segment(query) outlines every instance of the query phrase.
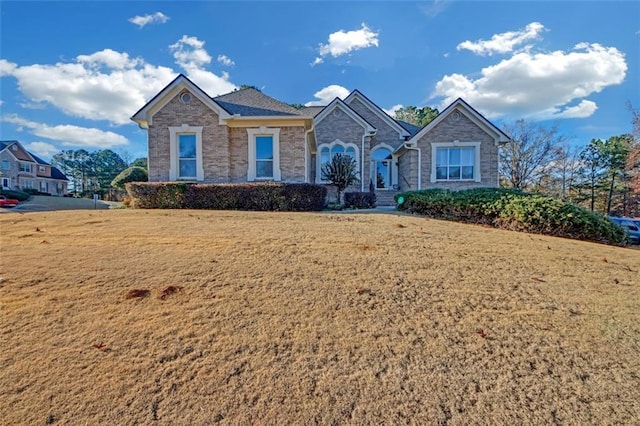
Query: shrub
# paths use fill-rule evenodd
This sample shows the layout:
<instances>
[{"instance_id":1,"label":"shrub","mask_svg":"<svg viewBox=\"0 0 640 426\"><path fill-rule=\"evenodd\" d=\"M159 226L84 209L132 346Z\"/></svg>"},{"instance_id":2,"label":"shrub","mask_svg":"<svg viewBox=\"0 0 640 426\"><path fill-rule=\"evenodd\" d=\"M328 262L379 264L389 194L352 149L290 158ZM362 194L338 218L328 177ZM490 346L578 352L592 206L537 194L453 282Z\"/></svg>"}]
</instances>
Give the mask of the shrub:
<instances>
[{"instance_id":1,"label":"shrub","mask_svg":"<svg viewBox=\"0 0 640 426\"><path fill-rule=\"evenodd\" d=\"M183 208L229 210L290 211L305 211L320 210L324 207L327 189L322 185L304 184L265 183L219 184L156 183L143 183L131 182L126 184L127 191L133 200L132 205L138 208Z\"/></svg>"},{"instance_id":2,"label":"shrub","mask_svg":"<svg viewBox=\"0 0 640 426\"><path fill-rule=\"evenodd\" d=\"M374 208L376 205L376 198L375 193L371 192L347 192L344 194L345 208L352 208L361 209Z\"/></svg>"},{"instance_id":3,"label":"shrub","mask_svg":"<svg viewBox=\"0 0 640 426\"><path fill-rule=\"evenodd\" d=\"M622 231L603 216L573 204L548 197L527 193L517 190L494 188L479 188L460 191L452 191L440 189L407 192L396 195L396 202L402 197L403 202L399 204L398 209L434 217L470 223L481 223L501 228L563 237L612 244L624 244L626 237Z\"/></svg>"},{"instance_id":4,"label":"shrub","mask_svg":"<svg viewBox=\"0 0 640 426\"><path fill-rule=\"evenodd\" d=\"M360 182L357 173L357 164L354 158L348 155L336 154L331 159L329 162L324 164L321 169L322 178L336 187L337 193L337 203L341 203L341 194L349 186Z\"/></svg>"},{"instance_id":5,"label":"shrub","mask_svg":"<svg viewBox=\"0 0 640 426\"><path fill-rule=\"evenodd\" d=\"M125 184L129 182L148 182L148 175L147 171L142 167L137 166L133 166L126 169L121 172L112 180L111 185L116 188L123 189L125 188Z\"/></svg>"},{"instance_id":6,"label":"shrub","mask_svg":"<svg viewBox=\"0 0 640 426\"><path fill-rule=\"evenodd\" d=\"M7 190L4 189L0 190L0 195L3 195L7 197L7 198L16 199L20 201L24 201L28 199L30 196L30 194L20 190Z\"/></svg>"}]
</instances>

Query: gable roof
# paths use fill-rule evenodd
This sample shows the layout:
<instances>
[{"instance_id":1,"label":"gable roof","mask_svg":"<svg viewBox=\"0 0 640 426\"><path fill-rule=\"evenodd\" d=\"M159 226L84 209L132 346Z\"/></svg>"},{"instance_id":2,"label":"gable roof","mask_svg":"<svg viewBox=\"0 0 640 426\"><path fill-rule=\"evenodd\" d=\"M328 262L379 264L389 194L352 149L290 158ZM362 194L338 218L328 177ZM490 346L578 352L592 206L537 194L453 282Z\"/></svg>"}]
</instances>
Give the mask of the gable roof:
<instances>
[{"instance_id":1,"label":"gable roof","mask_svg":"<svg viewBox=\"0 0 640 426\"><path fill-rule=\"evenodd\" d=\"M268 96L253 88L245 88L212 98L214 101L225 109L229 114L245 116L298 116L302 115L299 110L287 104Z\"/></svg>"},{"instance_id":2,"label":"gable roof","mask_svg":"<svg viewBox=\"0 0 640 426\"><path fill-rule=\"evenodd\" d=\"M356 89L347 96L344 101L346 104L350 104L353 100L358 99L383 121L399 133L400 137L410 136L410 132L385 112L377 105Z\"/></svg>"},{"instance_id":3,"label":"gable roof","mask_svg":"<svg viewBox=\"0 0 640 426\"><path fill-rule=\"evenodd\" d=\"M411 136L413 136L418 133L421 129L422 127L412 124L402 120L396 120L398 119L394 120L399 123L402 126L409 132Z\"/></svg>"},{"instance_id":4,"label":"gable roof","mask_svg":"<svg viewBox=\"0 0 640 426\"><path fill-rule=\"evenodd\" d=\"M488 134L493 134L496 144L505 143L510 141L512 139L461 98L458 98L443 110L437 117L424 127L417 133L410 138L409 143L416 142L453 112L457 110L464 114L468 118L477 125L485 130Z\"/></svg>"},{"instance_id":5,"label":"gable roof","mask_svg":"<svg viewBox=\"0 0 640 426\"><path fill-rule=\"evenodd\" d=\"M0 141L2 144L0 151L2 151L8 148L13 145L17 145L20 150L9 150L13 157L17 159L17 160L31 162L36 162L32 154L27 150L22 145L19 141L15 140L7 140L3 141Z\"/></svg>"},{"instance_id":6,"label":"gable roof","mask_svg":"<svg viewBox=\"0 0 640 426\"><path fill-rule=\"evenodd\" d=\"M150 100L130 118L134 121L142 128L147 128L151 124L154 113L160 109L165 105L176 95L186 88L202 102L218 114L220 119L229 118L230 116L228 112L218 104L207 94L203 90L190 80L184 74L179 74L178 76Z\"/></svg>"},{"instance_id":7,"label":"gable roof","mask_svg":"<svg viewBox=\"0 0 640 426\"><path fill-rule=\"evenodd\" d=\"M321 112L314 117L314 122L318 123L328 116L329 113L337 109L344 111L347 115L363 127L367 132L372 133L376 132L376 128L372 125L363 117L359 114L343 101L339 98L336 97L333 101L323 108Z\"/></svg>"},{"instance_id":8,"label":"gable roof","mask_svg":"<svg viewBox=\"0 0 640 426\"><path fill-rule=\"evenodd\" d=\"M51 178L54 179L63 180L68 181L69 180L64 173L63 173L57 168L52 166L51 169Z\"/></svg>"},{"instance_id":9,"label":"gable roof","mask_svg":"<svg viewBox=\"0 0 640 426\"><path fill-rule=\"evenodd\" d=\"M308 116L313 117L317 116L325 107L326 106L306 106L300 109L300 110L303 114Z\"/></svg>"},{"instance_id":10,"label":"gable roof","mask_svg":"<svg viewBox=\"0 0 640 426\"><path fill-rule=\"evenodd\" d=\"M36 162L37 163L41 165L50 165L50 164L39 157L32 153L30 153L30 154Z\"/></svg>"}]
</instances>

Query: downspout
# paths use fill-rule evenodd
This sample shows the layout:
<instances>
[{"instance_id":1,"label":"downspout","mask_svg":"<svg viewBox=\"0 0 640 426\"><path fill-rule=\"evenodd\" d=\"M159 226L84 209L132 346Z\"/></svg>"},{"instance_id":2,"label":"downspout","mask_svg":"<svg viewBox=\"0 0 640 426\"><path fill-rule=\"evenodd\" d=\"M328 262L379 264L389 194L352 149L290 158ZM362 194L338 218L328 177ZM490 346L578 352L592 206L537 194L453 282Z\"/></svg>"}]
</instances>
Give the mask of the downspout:
<instances>
[{"instance_id":1,"label":"downspout","mask_svg":"<svg viewBox=\"0 0 640 426\"><path fill-rule=\"evenodd\" d=\"M417 180L418 178L417 190L421 190L421 149L414 146L408 145L410 144L404 143L404 148L408 150L414 150L418 152L418 175Z\"/></svg>"},{"instance_id":2,"label":"downspout","mask_svg":"<svg viewBox=\"0 0 640 426\"><path fill-rule=\"evenodd\" d=\"M314 132L314 125L312 124L310 129L307 131L305 131L305 160L304 158L305 164L305 181L306 183L310 183L309 178L309 149L308 145L309 135L313 130ZM311 183L316 183L314 179L314 182Z\"/></svg>"},{"instance_id":3,"label":"downspout","mask_svg":"<svg viewBox=\"0 0 640 426\"><path fill-rule=\"evenodd\" d=\"M360 165L361 173L361 192L365 192L364 173L364 169L365 159L364 155L365 139L368 136L373 136L376 134L377 130L372 130L367 133L363 133L361 141L361 161Z\"/></svg>"}]
</instances>

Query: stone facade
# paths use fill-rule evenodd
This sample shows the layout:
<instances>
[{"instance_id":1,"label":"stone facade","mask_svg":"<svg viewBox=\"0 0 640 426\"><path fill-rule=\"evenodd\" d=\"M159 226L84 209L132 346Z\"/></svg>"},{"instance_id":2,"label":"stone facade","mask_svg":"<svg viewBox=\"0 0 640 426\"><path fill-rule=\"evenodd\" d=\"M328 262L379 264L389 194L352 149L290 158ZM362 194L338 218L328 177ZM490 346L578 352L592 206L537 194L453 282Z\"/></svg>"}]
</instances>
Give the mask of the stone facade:
<instances>
[{"instance_id":1,"label":"stone facade","mask_svg":"<svg viewBox=\"0 0 640 426\"><path fill-rule=\"evenodd\" d=\"M498 147L493 137L472 121L464 113L450 114L428 133L417 141L417 146L422 150L421 173L421 189L435 188L464 189L479 187L498 187ZM480 167L481 181L445 181L431 182L432 154L432 143L453 142L453 141L466 142L480 142ZM409 172L409 180L417 183L417 167L415 172Z\"/></svg>"},{"instance_id":2,"label":"stone facade","mask_svg":"<svg viewBox=\"0 0 640 426\"><path fill-rule=\"evenodd\" d=\"M219 117L211 108L201 102L196 96L192 96L190 102L186 105L180 101L181 92L172 98L169 102L153 115L153 120L148 129L148 153L149 181L170 181L169 171L171 167L170 138L170 127L179 127L183 125L194 127L202 127L202 160L204 172L204 183L246 182L248 175L248 127L231 127L219 123ZM305 182L305 126L280 126L280 158L281 180L285 182Z\"/></svg>"},{"instance_id":3,"label":"stone facade","mask_svg":"<svg viewBox=\"0 0 640 426\"><path fill-rule=\"evenodd\" d=\"M498 185L498 148L496 140L507 141L507 137L461 100L447 108L428 131L418 139L382 112L359 92L354 92L343 102L337 101L314 120L310 140L316 144L307 146L307 132L311 127L311 117L296 114L289 106L260 93L250 92L233 92L210 103L183 75L164 89L169 102L154 100L134 115L134 120L148 128L149 168L149 181L170 181L171 164L171 139L170 127L196 127L202 129L202 165L204 182L246 182L253 173L249 148L257 129L279 129L279 150L275 158L279 158L280 180L284 182L321 182L321 171L318 166L319 152L325 144L329 145L337 141L356 147L361 183L347 190L369 190L372 164L371 154L376 148L384 146L394 154L390 162L391 180L388 188L376 191L381 199L390 199L392 192L437 187L457 189ZM481 181L445 181L431 182L433 148L435 143L478 143L479 156L474 173L480 172ZM190 102L180 96L187 91L192 94ZM405 143L420 150L401 147Z\"/></svg>"},{"instance_id":4,"label":"stone facade","mask_svg":"<svg viewBox=\"0 0 640 426\"><path fill-rule=\"evenodd\" d=\"M229 142L228 126L219 124L217 114L199 100L196 96L192 96L189 104L183 104L180 100L180 93L171 99L163 108L154 114L153 121L149 126L148 133L148 165L150 181L170 181L169 172L171 164L170 147L170 134L169 127L179 127L184 124L191 126L202 126L202 156L205 182L216 183L230 182Z\"/></svg>"}]
</instances>

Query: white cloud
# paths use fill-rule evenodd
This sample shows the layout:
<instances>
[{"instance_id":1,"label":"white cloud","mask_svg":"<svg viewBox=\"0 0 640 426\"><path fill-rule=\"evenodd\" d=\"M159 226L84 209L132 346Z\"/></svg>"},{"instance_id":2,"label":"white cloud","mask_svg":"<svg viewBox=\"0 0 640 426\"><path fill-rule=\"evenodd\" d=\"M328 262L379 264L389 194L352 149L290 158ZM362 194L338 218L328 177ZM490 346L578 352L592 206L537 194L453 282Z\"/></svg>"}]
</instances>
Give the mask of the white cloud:
<instances>
[{"instance_id":1,"label":"white cloud","mask_svg":"<svg viewBox=\"0 0 640 426\"><path fill-rule=\"evenodd\" d=\"M157 12L153 14L149 14L142 16L136 16L128 20L129 22L139 26L141 28L149 24L163 24L167 22L170 18L162 13L161 12Z\"/></svg>"},{"instance_id":2,"label":"white cloud","mask_svg":"<svg viewBox=\"0 0 640 426\"><path fill-rule=\"evenodd\" d=\"M597 108L595 102L585 99L589 95L599 92L609 86L622 83L626 75L627 67L624 54L613 47L606 47L599 44L579 43L570 52L558 51L541 53L521 52L496 64L482 69L479 78L474 78L459 74L445 75L436 85L434 97L443 97L441 109L460 96L489 117L511 116L538 119L587 117L594 113Z\"/></svg>"},{"instance_id":3,"label":"white cloud","mask_svg":"<svg viewBox=\"0 0 640 426\"><path fill-rule=\"evenodd\" d=\"M32 142L25 145L26 149L40 157L51 158L55 154L61 151L53 145L45 142L36 141L38 142Z\"/></svg>"},{"instance_id":4,"label":"white cloud","mask_svg":"<svg viewBox=\"0 0 640 426\"><path fill-rule=\"evenodd\" d=\"M490 40L479 40L475 42L467 40L457 45L457 50L465 49L479 55L492 55L498 52L502 54L512 52L518 46L529 40L537 39L539 35L545 28L541 23L536 22L532 22L523 29L516 31L511 31L493 35Z\"/></svg>"},{"instance_id":5,"label":"white cloud","mask_svg":"<svg viewBox=\"0 0 640 426\"><path fill-rule=\"evenodd\" d=\"M124 136L110 131L104 131L99 129L82 127L71 125L62 125L50 126L44 123L32 122L13 114L0 117L2 121L14 124L19 126L28 128L33 135L49 139L60 141L63 146L81 147L88 148L109 148L117 146L127 145L128 141Z\"/></svg>"},{"instance_id":6,"label":"white cloud","mask_svg":"<svg viewBox=\"0 0 640 426\"><path fill-rule=\"evenodd\" d=\"M401 104L397 104L388 109L384 109L383 107L383 111L389 115L389 116L394 117L396 112L397 111L402 108L403 108L403 105Z\"/></svg>"},{"instance_id":7,"label":"white cloud","mask_svg":"<svg viewBox=\"0 0 640 426\"><path fill-rule=\"evenodd\" d=\"M19 89L28 99L31 104L51 104L68 115L93 120L106 120L116 125L131 124L129 117L176 77L177 72L170 68L149 64L141 58L132 58L127 52L118 52L111 49L105 49L88 55L79 55L75 61L50 64L37 64L22 66L0 59L0 76L11 76L17 79ZM211 62L211 57L204 48L204 43L196 38L185 36L176 43L170 46L177 64L181 66L190 78L211 96L232 91L236 86L231 82L228 73L217 75L203 68Z\"/></svg>"},{"instance_id":8,"label":"white cloud","mask_svg":"<svg viewBox=\"0 0 640 426\"><path fill-rule=\"evenodd\" d=\"M349 90L341 86L337 85L330 85L323 88L314 94L314 96L317 100L305 103L305 106L325 106L335 99L336 97L342 99L346 98L350 94Z\"/></svg>"},{"instance_id":9,"label":"white cloud","mask_svg":"<svg viewBox=\"0 0 640 426\"><path fill-rule=\"evenodd\" d=\"M211 62L212 58L204 48L205 42L195 37L191 37L184 35L179 41L169 47L173 52L175 62L187 72L187 76L197 84L211 96L215 96L221 94L230 92L237 88L234 84L230 82L228 73L223 73L219 76L204 69L203 67Z\"/></svg>"},{"instance_id":10,"label":"white cloud","mask_svg":"<svg viewBox=\"0 0 640 426\"><path fill-rule=\"evenodd\" d=\"M222 55L218 55L217 60L220 63L225 66L234 66L235 64L236 63L227 56L225 55L220 54Z\"/></svg>"},{"instance_id":11,"label":"white cloud","mask_svg":"<svg viewBox=\"0 0 640 426\"><path fill-rule=\"evenodd\" d=\"M349 53L353 51L374 46L379 47L378 33L374 32L363 22L361 28L357 30L348 31L340 30L329 35L328 44L319 44L319 55L311 64L312 66L322 63L328 54L335 58Z\"/></svg>"},{"instance_id":12,"label":"white cloud","mask_svg":"<svg viewBox=\"0 0 640 426\"><path fill-rule=\"evenodd\" d=\"M424 5L419 6L419 7L423 14L430 18L433 18L442 13L448 7L451 2L450 0L432 0L434 1L428 2Z\"/></svg>"}]
</instances>

